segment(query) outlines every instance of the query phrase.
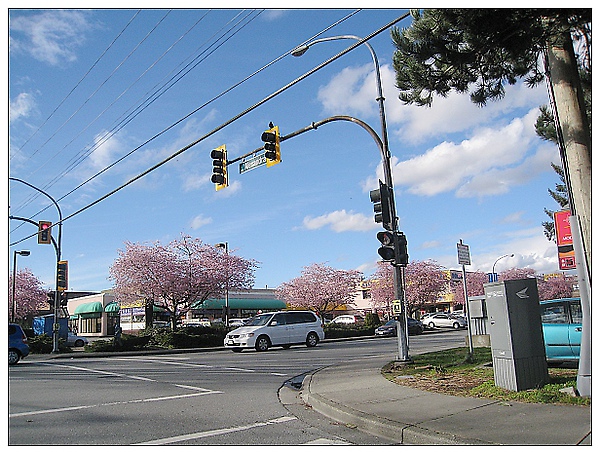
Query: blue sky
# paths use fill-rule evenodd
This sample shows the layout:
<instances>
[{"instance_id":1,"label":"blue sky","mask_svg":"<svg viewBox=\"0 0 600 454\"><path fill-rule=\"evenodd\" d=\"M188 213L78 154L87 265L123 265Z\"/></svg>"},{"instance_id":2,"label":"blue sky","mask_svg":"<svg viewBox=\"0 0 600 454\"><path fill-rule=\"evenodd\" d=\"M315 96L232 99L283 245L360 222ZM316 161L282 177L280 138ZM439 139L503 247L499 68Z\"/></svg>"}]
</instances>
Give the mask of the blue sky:
<instances>
[{"instance_id":1,"label":"blue sky","mask_svg":"<svg viewBox=\"0 0 600 454\"><path fill-rule=\"evenodd\" d=\"M339 40L317 44L301 57L286 56L214 101L210 100L342 19L347 18L319 37L346 35L366 36L407 12L401 9L350 9L288 10L96 9L80 10L9 10L8 176L22 179L57 198L64 217L68 217L224 123L350 45L354 40ZM369 194L382 176L380 153L372 138L357 124L336 121L281 143L282 164L239 174L237 163L229 167L230 187L216 192L211 181L211 149L226 143L230 160L262 146L261 134L272 121L285 135L335 114L356 117L380 132L373 62L366 46L362 45L103 201L64 221L61 258L69 261L69 290L109 289L108 270L126 241L167 243L185 233L211 244L227 241L234 253L260 262L255 286L272 288L299 275L304 266L322 262L339 269L360 269L367 277L374 271L379 247ZM465 96L436 97L432 109L405 105L398 101L391 64L394 48L388 30L370 40L380 62L400 229L406 233L411 260L434 259L447 268L458 269L456 245L460 239L470 246L472 265L468 269L489 272L498 256L515 254L497 263L496 272L511 267L531 267L540 272L557 272L556 247L543 236L544 207L558 209L546 190L559 182L549 163L559 161L556 147L537 138L533 129L539 106L548 102L544 84L532 90L520 84L507 88L506 98L480 109ZM49 287L53 285L55 255L51 246L37 244L35 237L23 240L35 232L34 226L13 221L8 224L9 250L31 250L30 257L19 257L18 268L28 267ZM10 182L7 203L12 216L57 222L58 214L46 199L19 182ZM125 159L67 196L75 187L133 150ZM140 104L158 90L160 95L141 110ZM398 23L408 27L410 18Z\"/></svg>"}]
</instances>

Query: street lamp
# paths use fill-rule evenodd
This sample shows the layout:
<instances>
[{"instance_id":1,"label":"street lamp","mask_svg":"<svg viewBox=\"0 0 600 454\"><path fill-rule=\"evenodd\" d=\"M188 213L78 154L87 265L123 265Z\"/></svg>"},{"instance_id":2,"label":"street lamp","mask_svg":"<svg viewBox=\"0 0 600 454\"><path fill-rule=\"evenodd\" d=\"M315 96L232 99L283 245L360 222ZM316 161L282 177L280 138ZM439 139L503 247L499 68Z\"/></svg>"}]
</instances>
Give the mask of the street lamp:
<instances>
[{"instance_id":1,"label":"street lamp","mask_svg":"<svg viewBox=\"0 0 600 454\"><path fill-rule=\"evenodd\" d=\"M377 89L377 96L376 101L378 101L382 136L381 141L383 146L382 153L382 159L385 183L389 189L389 197L391 212L391 231L398 232L398 222L393 191L393 185L391 167L391 155L389 149L388 138L384 106L384 101L379 63L376 55L372 47L368 42L364 41L371 54L375 70ZM401 302L401 310L400 319L398 329L398 346L399 354L397 359L400 361L410 361L408 353L408 346L407 323L404 293L404 267L398 266L394 266L394 281L395 299ZM301 57L312 45L322 42L344 39L352 39L360 41L363 39L354 35L340 35L338 36L321 38L297 47L290 52L291 56Z\"/></svg>"},{"instance_id":2,"label":"street lamp","mask_svg":"<svg viewBox=\"0 0 600 454\"><path fill-rule=\"evenodd\" d=\"M16 251L15 249L14 254L13 265L12 288L12 294L11 317L11 321L15 323L15 309L16 303L15 299L16 295L16 277L17 259L17 255L26 256L30 256L30 251L28 250Z\"/></svg>"},{"instance_id":3,"label":"street lamp","mask_svg":"<svg viewBox=\"0 0 600 454\"><path fill-rule=\"evenodd\" d=\"M225 324L226 328L229 328L229 262L228 245L228 241L223 243L218 243L214 246L218 248L224 249L226 256L226 283L225 304Z\"/></svg>"},{"instance_id":4,"label":"street lamp","mask_svg":"<svg viewBox=\"0 0 600 454\"><path fill-rule=\"evenodd\" d=\"M499 261L504 258L509 257L514 257L514 253L512 254L507 254L500 257L496 259L496 260L493 265L492 270L492 275L496 274L495 273L495 267L498 261Z\"/></svg>"}]
</instances>

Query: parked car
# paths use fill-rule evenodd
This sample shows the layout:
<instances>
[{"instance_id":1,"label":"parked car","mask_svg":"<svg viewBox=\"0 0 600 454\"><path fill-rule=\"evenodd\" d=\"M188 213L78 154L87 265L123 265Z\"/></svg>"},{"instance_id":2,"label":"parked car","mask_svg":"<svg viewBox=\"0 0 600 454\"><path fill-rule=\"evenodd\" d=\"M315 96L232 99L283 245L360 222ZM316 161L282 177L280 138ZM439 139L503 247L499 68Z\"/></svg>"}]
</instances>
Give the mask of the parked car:
<instances>
[{"instance_id":1,"label":"parked car","mask_svg":"<svg viewBox=\"0 0 600 454\"><path fill-rule=\"evenodd\" d=\"M229 320L229 327L233 328L237 328L242 326L250 320L251 319L245 318L232 318L230 319Z\"/></svg>"},{"instance_id":2,"label":"parked car","mask_svg":"<svg viewBox=\"0 0 600 454\"><path fill-rule=\"evenodd\" d=\"M88 339L82 336L79 336L70 331L69 330L67 340L65 341L65 345L69 347L83 347L83 346L88 344L89 343Z\"/></svg>"},{"instance_id":3,"label":"parked car","mask_svg":"<svg viewBox=\"0 0 600 454\"><path fill-rule=\"evenodd\" d=\"M383 337L388 336L396 336L396 320L392 319L383 325L375 329L375 335ZM407 318L409 336L411 334L422 334L424 329L422 322L418 320L411 318Z\"/></svg>"},{"instance_id":4,"label":"parked car","mask_svg":"<svg viewBox=\"0 0 600 454\"><path fill-rule=\"evenodd\" d=\"M436 313L426 314L421 320L424 326L429 328L444 327L451 327L455 329L466 328L467 324L466 319L462 317L456 317L446 313L440 312Z\"/></svg>"},{"instance_id":5,"label":"parked car","mask_svg":"<svg viewBox=\"0 0 600 454\"><path fill-rule=\"evenodd\" d=\"M364 319L362 316L358 315L341 315L336 317L330 322L332 323L343 324L347 324L364 323Z\"/></svg>"},{"instance_id":6,"label":"parked car","mask_svg":"<svg viewBox=\"0 0 600 454\"><path fill-rule=\"evenodd\" d=\"M17 324L9 323L8 332L9 336L8 357L8 361L9 365L14 365L29 354L28 340L22 328Z\"/></svg>"},{"instance_id":7,"label":"parked car","mask_svg":"<svg viewBox=\"0 0 600 454\"><path fill-rule=\"evenodd\" d=\"M582 317L581 302L579 298L567 298L563 299L548 300L540 302L541 319L547 360L555 362L574 360L579 360L582 328Z\"/></svg>"},{"instance_id":8,"label":"parked car","mask_svg":"<svg viewBox=\"0 0 600 454\"><path fill-rule=\"evenodd\" d=\"M265 351L274 346L281 346L286 349L295 344L305 344L309 347L315 347L325 336L322 323L316 314L310 311L281 311L277 312L260 314L251 319L243 326L235 329L227 334L224 340L224 346L230 348L235 352L239 352L246 348L254 348L258 351Z\"/></svg>"}]
</instances>

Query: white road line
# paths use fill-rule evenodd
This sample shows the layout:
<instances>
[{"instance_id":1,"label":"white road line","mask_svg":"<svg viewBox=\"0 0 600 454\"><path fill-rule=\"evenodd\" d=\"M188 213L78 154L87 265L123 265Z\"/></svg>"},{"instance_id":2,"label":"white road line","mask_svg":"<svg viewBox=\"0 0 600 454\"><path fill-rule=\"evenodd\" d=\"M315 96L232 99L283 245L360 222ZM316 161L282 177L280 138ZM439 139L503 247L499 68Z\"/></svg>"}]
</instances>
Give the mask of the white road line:
<instances>
[{"instance_id":1,"label":"white road line","mask_svg":"<svg viewBox=\"0 0 600 454\"><path fill-rule=\"evenodd\" d=\"M275 424L288 422L297 419L296 417L288 416L277 418L263 422L258 422L251 424L241 426L219 429L171 437L147 441L145 442L139 443L136 445L164 445L174 443L215 436L236 432L243 431Z\"/></svg>"},{"instance_id":2,"label":"white road line","mask_svg":"<svg viewBox=\"0 0 600 454\"><path fill-rule=\"evenodd\" d=\"M114 376L136 380L155 382L156 380L145 377L135 376L118 373L105 371L96 369L93 369L76 366L57 364L47 364L53 366L71 369L100 374Z\"/></svg>"},{"instance_id":3,"label":"white road line","mask_svg":"<svg viewBox=\"0 0 600 454\"><path fill-rule=\"evenodd\" d=\"M67 407L42 410L9 414L9 418L13 418L51 413L55 413L101 407L117 405L134 404L160 401L195 397L213 394L222 394L222 391L214 391L206 390L206 391L188 394L167 396L151 398L137 399L125 401L108 402L90 405Z\"/></svg>"}]
</instances>

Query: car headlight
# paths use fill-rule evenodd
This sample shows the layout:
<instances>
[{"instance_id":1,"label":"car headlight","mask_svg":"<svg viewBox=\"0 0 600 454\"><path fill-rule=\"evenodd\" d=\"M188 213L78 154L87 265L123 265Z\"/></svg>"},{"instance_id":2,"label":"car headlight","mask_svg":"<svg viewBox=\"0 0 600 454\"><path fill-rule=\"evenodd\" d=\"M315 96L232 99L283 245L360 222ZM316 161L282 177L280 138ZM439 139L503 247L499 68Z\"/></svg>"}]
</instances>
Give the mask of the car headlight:
<instances>
[{"instance_id":1,"label":"car headlight","mask_svg":"<svg viewBox=\"0 0 600 454\"><path fill-rule=\"evenodd\" d=\"M239 338L249 337L247 338L252 337L254 336L254 333L250 332L252 333L244 333L240 334Z\"/></svg>"}]
</instances>

